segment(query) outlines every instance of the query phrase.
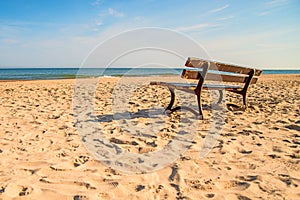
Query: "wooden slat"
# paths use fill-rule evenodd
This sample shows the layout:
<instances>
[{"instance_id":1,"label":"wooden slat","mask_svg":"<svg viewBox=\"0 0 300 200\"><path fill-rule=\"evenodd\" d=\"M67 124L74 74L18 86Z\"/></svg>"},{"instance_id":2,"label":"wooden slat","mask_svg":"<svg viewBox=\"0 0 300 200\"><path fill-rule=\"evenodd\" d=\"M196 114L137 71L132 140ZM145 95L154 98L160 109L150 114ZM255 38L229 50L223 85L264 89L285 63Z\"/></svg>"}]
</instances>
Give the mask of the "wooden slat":
<instances>
[{"instance_id":1,"label":"wooden slat","mask_svg":"<svg viewBox=\"0 0 300 200\"><path fill-rule=\"evenodd\" d=\"M223 74L211 73L209 72L206 77L206 80L215 81L234 82L241 83L245 83L247 80L247 75L243 76L239 75L231 75ZM192 79L199 80L201 75L199 71L189 70L184 69L182 73L182 78L188 79ZM254 77L251 81L251 84L255 84L257 82L258 78Z\"/></svg>"},{"instance_id":2,"label":"wooden slat","mask_svg":"<svg viewBox=\"0 0 300 200\"><path fill-rule=\"evenodd\" d=\"M162 82L150 82L150 85L157 85L166 86L173 89L176 89L191 93L194 93L194 91L197 86L197 84L180 83L176 83Z\"/></svg>"},{"instance_id":3,"label":"wooden slat","mask_svg":"<svg viewBox=\"0 0 300 200\"><path fill-rule=\"evenodd\" d=\"M228 89L242 89L243 87L239 85L230 85L214 84L204 84L203 87L203 89L218 90L223 89L227 90Z\"/></svg>"},{"instance_id":4,"label":"wooden slat","mask_svg":"<svg viewBox=\"0 0 300 200\"><path fill-rule=\"evenodd\" d=\"M198 71L189 70L183 69L181 77L187 79L192 79L199 80L201 75L200 76L200 72Z\"/></svg>"},{"instance_id":5,"label":"wooden slat","mask_svg":"<svg viewBox=\"0 0 300 200\"><path fill-rule=\"evenodd\" d=\"M189 67L198 68L202 68L205 62L206 63L210 63L210 70L215 70L229 72L241 74L249 74L253 68L244 67L231 64L227 64L219 62L206 60L195 58L189 57L187 61L186 62L185 66ZM255 69L254 68L255 72L254 76L260 76L263 70Z\"/></svg>"},{"instance_id":6,"label":"wooden slat","mask_svg":"<svg viewBox=\"0 0 300 200\"><path fill-rule=\"evenodd\" d=\"M217 66L216 70L221 71L236 73L243 74L248 74L253 70L255 70L254 76L261 76L259 75L263 72L261 70L249 68L233 65L226 64L217 62L214 62L214 63L210 65L210 69L214 69L215 68L214 64Z\"/></svg>"},{"instance_id":7,"label":"wooden slat","mask_svg":"<svg viewBox=\"0 0 300 200\"><path fill-rule=\"evenodd\" d=\"M208 73L206 77L206 81L208 80L212 81L216 81L231 82L242 83L246 83L248 76L237 76L224 74ZM255 84L257 82L258 78L254 77L254 79L253 77L250 84Z\"/></svg>"},{"instance_id":8,"label":"wooden slat","mask_svg":"<svg viewBox=\"0 0 300 200\"><path fill-rule=\"evenodd\" d=\"M189 67L198 68L203 68L204 64L208 62L207 61L199 59L189 57L185 64L185 66Z\"/></svg>"},{"instance_id":9,"label":"wooden slat","mask_svg":"<svg viewBox=\"0 0 300 200\"><path fill-rule=\"evenodd\" d=\"M151 82L150 85L157 85L166 86L170 88L181 90L188 92L194 92L197 86L197 84L182 83L178 83L160 82ZM208 90L208 89L213 90L223 90L223 89L227 90L238 89L242 89L243 87L239 85L231 85L213 84L204 84L203 87L203 89Z\"/></svg>"}]
</instances>

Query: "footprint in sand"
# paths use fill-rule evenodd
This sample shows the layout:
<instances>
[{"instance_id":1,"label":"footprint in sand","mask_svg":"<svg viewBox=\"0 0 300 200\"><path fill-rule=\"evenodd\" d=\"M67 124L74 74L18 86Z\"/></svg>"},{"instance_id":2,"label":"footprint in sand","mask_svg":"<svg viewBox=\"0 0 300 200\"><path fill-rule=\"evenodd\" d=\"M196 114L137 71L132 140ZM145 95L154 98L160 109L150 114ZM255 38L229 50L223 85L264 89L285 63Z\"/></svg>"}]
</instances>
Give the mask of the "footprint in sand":
<instances>
[{"instance_id":1,"label":"footprint in sand","mask_svg":"<svg viewBox=\"0 0 300 200\"><path fill-rule=\"evenodd\" d=\"M75 167L77 167L81 165L86 163L89 159L89 156L79 156L79 157L75 159L74 166Z\"/></svg>"},{"instance_id":2,"label":"footprint in sand","mask_svg":"<svg viewBox=\"0 0 300 200\"><path fill-rule=\"evenodd\" d=\"M251 154L252 152L252 150L239 149L239 151L238 149L239 153L244 154Z\"/></svg>"},{"instance_id":3,"label":"footprint in sand","mask_svg":"<svg viewBox=\"0 0 300 200\"><path fill-rule=\"evenodd\" d=\"M156 190L156 193L160 193L160 191L165 187L163 185L159 185Z\"/></svg>"},{"instance_id":4,"label":"footprint in sand","mask_svg":"<svg viewBox=\"0 0 300 200\"><path fill-rule=\"evenodd\" d=\"M284 127L287 128L291 130L293 130L300 131L300 126L294 124L290 124L292 125L288 125Z\"/></svg>"},{"instance_id":5,"label":"footprint in sand","mask_svg":"<svg viewBox=\"0 0 300 200\"><path fill-rule=\"evenodd\" d=\"M107 179L105 178L102 180L115 188L117 188L119 186L119 182L113 179Z\"/></svg>"},{"instance_id":6,"label":"footprint in sand","mask_svg":"<svg viewBox=\"0 0 300 200\"><path fill-rule=\"evenodd\" d=\"M33 190L31 187L22 187L22 189L19 193L19 196L25 196L30 194Z\"/></svg>"},{"instance_id":7,"label":"footprint in sand","mask_svg":"<svg viewBox=\"0 0 300 200\"><path fill-rule=\"evenodd\" d=\"M273 159L280 158L281 158L281 156L274 154L269 154L271 155L267 155Z\"/></svg>"},{"instance_id":8,"label":"footprint in sand","mask_svg":"<svg viewBox=\"0 0 300 200\"><path fill-rule=\"evenodd\" d=\"M180 189L179 185L173 183L169 184L174 188L175 188L176 192L177 191L176 195L177 195L176 199L184 199L183 195Z\"/></svg>"},{"instance_id":9,"label":"footprint in sand","mask_svg":"<svg viewBox=\"0 0 300 200\"><path fill-rule=\"evenodd\" d=\"M115 188L119 186L119 182L115 181L108 184L112 185L114 188Z\"/></svg>"},{"instance_id":10,"label":"footprint in sand","mask_svg":"<svg viewBox=\"0 0 300 200\"><path fill-rule=\"evenodd\" d=\"M176 199L184 199L183 196L182 192L180 188L179 184L174 184L177 183L180 181L180 176L178 172L178 168L179 168L177 164L174 164L172 167L172 171L169 177L170 186L174 188L175 189L177 193L175 194L177 195Z\"/></svg>"},{"instance_id":11,"label":"footprint in sand","mask_svg":"<svg viewBox=\"0 0 300 200\"><path fill-rule=\"evenodd\" d=\"M142 191L141 190L145 189L145 186L143 185L137 185L136 190L135 188L136 192Z\"/></svg>"},{"instance_id":12,"label":"footprint in sand","mask_svg":"<svg viewBox=\"0 0 300 200\"><path fill-rule=\"evenodd\" d=\"M12 197L23 196L29 195L33 190L33 188L32 187L19 185L9 184L11 185L9 185L5 188L3 188L3 190L7 195Z\"/></svg>"},{"instance_id":13,"label":"footprint in sand","mask_svg":"<svg viewBox=\"0 0 300 200\"><path fill-rule=\"evenodd\" d=\"M107 168L106 170L105 168L105 172L108 173L106 174L110 176L111 175L120 175L117 171L111 168Z\"/></svg>"},{"instance_id":14,"label":"footprint in sand","mask_svg":"<svg viewBox=\"0 0 300 200\"><path fill-rule=\"evenodd\" d=\"M234 188L241 191L244 190L245 190L250 187L250 183L244 182L233 180L231 181L225 185L226 190L227 189L230 188Z\"/></svg>"},{"instance_id":15,"label":"footprint in sand","mask_svg":"<svg viewBox=\"0 0 300 200\"><path fill-rule=\"evenodd\" d=\"M211 193L204 195L208 198L214 198L215 194Z\"/></svg>"},{"instance_id":16,"label":"footprint in sand","mask_svg":"<svg viewBox=\"0 0 300 200\"><path fill-rule=\"evenodd\" d=\"M174 181L174 179L177 181L179 181L178 167L179 166L176 165L172 166L172 171L170 176L169 177L169 181Z\"/></svg>"},{"instance_id":17,"label":"footprint in sand","mask_svg":"<svg viewBox=\"0 0 300 200\"><path fill-rule=\"evenodd\" d=\"M84 182L74 181L74 184L81 186L83 186L87 189L91 189L94 190L97 188L93 186L91 186L91 184Z\"/></svg>"},{"instance_id":18,"label":"footprint in sand","mask_svg":"<svg viewBox=\"0 0 300 200\"><path fill-rule=\"evenodd\" d=\"M245 196L241 195L238 194L237 197L238 200L251 200L251 199Z\"/></svg>"},{"instance_id":19,"label":"footprint in sand","mask_svg":"<svg viewBox=\"0 0 300 200\"><path fill-rule=\"evenodd\" d=\"M5 192L5 187L1 186L3 187L0 187L0 194Z\"/></svg>"},{"instance_id":20,"label":"footprint in sand","mask_svg":"<svg viewBox=\"0 0 300 200\"><path fill-rule=\"evenodd\" d=\"M102 192L98 194L98 197L101 199L109 199L109 194L108 193L104 193Z\"/></svg>"},{"instance_id":21,"label":"footprint in sand","mask_svg":"<svg viewBox=\"0 0 300 200\"><path fill-rule=\"evenodd\" d=\"M86 196L82 195L75 195L73 198L73 200L88 200L88 198Z\"/></svg>"},{"instance_id":22,"label":"footprint in sand","mask_svg":"<svg viewBox=\"0 0 300 200\"><path fill-rule=\"evenodd\" d=\"M250 182L258 180L258 181L261 180L261 177L257 175L250 175L246 176L241 176L237 178L243 181Z\"/></svg>"},{"instance_id":23,"label":"footprint in sand","mask_svg":"<svg viewBox=\"0 0 300 200\"><path fill-rule=\"evenodd\" d=\"M289 175L285 174L278 174L279 178L282 182L286 183L287 186L290 186L292 183L291 177Z\"/></svg>"}]
</instances>

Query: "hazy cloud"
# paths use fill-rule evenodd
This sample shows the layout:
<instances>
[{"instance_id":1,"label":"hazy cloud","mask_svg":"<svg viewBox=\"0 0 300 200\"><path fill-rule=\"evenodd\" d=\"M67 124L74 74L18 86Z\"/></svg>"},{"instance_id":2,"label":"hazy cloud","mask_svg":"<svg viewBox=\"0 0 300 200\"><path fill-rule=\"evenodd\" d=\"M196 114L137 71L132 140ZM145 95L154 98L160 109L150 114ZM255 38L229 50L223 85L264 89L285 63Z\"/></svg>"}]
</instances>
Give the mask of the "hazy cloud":
<instances>
[{"instance_id":1,"label":"hazy cloud","mask_svg":"<svg viewBox=\"0 0 300 200\"><path fill-rule=\"evenodd\" d=\"M7 38L1 40L2 43L11 44L17 44L20 42L18 40Z\"/></svg>"},{"instance_id":2,"label":"hazy cloud","mask_svg":"<svg viewBox=\"0 0 300 200\"><path fill-rule=\"evenodd\" d=\"M275 11L279 11L277 10L281 8L279 7L282 6L288 3L288 0L272 0L265 2L265 11L263 11L257 14L257 16L266 16L270 14Z\"/></svg>"},{"instance_id":3,"label":"hazy cloud","mask_svg":"<svg viewBox=\"0 0 300 200\"><path fill-rule=\"evenodd\" d=\"M265 3L268 5L273 6L278 6L288 3L288 0L272 0Z\"/></svg>"},{"instance_id":4,"label":"hazy cloud","mask_svg":"<svg viewBox=\"0 0 300 200\"><path fill-rule=\"evenodd\" d=\"M231 19L233 19L235 17L232 15L229 16L216 19L220 21L225 21Z\"/></svg>"},{"instance_id":5,"label":"hazy cloud","mask_svg":"<svg viewBox=\"0 0 300 200\"><path fill-rule=\"evenodd\" d=\"M205 28L216 27L216 25L205 23L201 23L203 24L197 24L190 26L178 27L174 29L178 31L184 31L182 32L187 31L191 31L203 29Z\"/></svg>"},{"instance_id":6,"label":"hazy cloud","mask_svg":"<svg viewBox=\"0 0 300 200\"><path fill-rule=\"evenodd\" d=\"M96 26L100 26L103 25L103 21L99 20L96 22Z\"/></svg>"},{"instance_id":7,"label":"hazy cloud","mask_svg":"<svg viewBox=\"0 0 300 200\"><path fill-rule=\"evenodd\" d=\"M109 8L108 11L108 13L112 16L121 18L125 16L124 13L118 11L112 8Z\"/></svg>"},{"instance_id":8,"label":"hazy cloud","mask_svg":"<svg viewBox=\"0 0 300 200\"><path fill-rule=\"evenodd\" d=\"M209 11L209 13L215 13L220 12L229 7L229 4L227 4L223 6Z\"/></svg>"},{"instance_id":9,"label":"hazy cloud","mask_svg":"<svg viewBox=\"0 0 300 200\"><path fill-rule=\"evenodd\" d=\"M97 7L103 4L104 0L95 0L90 4L93 6Z\"/></svg>"},{"instance_id":10,"label":"hazy cloud","mask_svg":"<svg viewBox=\"0 0 300 200\"><path fill-rule=\"evenodd\" d=\"M265 11L260 13L256 14L259 16L265 16L270 14L272 12L268 11Z\"/></svg>"}]
</instances>

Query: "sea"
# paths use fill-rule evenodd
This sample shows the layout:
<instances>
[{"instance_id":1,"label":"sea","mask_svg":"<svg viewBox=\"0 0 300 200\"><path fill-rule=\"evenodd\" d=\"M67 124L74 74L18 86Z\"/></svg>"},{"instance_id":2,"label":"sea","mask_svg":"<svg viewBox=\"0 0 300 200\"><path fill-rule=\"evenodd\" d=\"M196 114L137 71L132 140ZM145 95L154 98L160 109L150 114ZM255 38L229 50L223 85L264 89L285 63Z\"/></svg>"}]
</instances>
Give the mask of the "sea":
<instances>
[{"instance_id":1,"label":"sea","mask_svg":"<svg viewBox=\"0 0 300 200\"><path fill-rule=\"evenodd\" d=\"M0 68L0 80L46 80L61 79L84 78L91 77L114 76L147 76L168 75L172 75L181 74L182 69L178 68L117 68ZM300 70L264 70L262 74L300 74Z\"/></svg>"}]
</instances>

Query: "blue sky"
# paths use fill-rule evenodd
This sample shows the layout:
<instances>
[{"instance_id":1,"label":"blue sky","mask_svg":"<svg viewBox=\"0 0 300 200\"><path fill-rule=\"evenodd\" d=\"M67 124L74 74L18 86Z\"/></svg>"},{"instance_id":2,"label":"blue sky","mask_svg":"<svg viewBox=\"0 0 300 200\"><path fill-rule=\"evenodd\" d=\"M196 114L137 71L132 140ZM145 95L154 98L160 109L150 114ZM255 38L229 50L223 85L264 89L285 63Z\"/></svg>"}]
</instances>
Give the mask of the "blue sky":
<instances>
[{"instance_id":1,"label":"blue sky","mask_svg":"<svg viewBox=\"0 0 300 200\"><path fill-rule=\"evenodd\" d=\"M129 1L97 0L0 0L0 67L78 67L91 50L98 44L113 35L132 28L151 27L159 27L178 31L194 39L204 47L213 59L228 62L268 69L300 69L300 0L214 0L210 1L198 0L193 1L167 0L147 0L141 1L135 0Z\"/></svg>"}]
</instances>

